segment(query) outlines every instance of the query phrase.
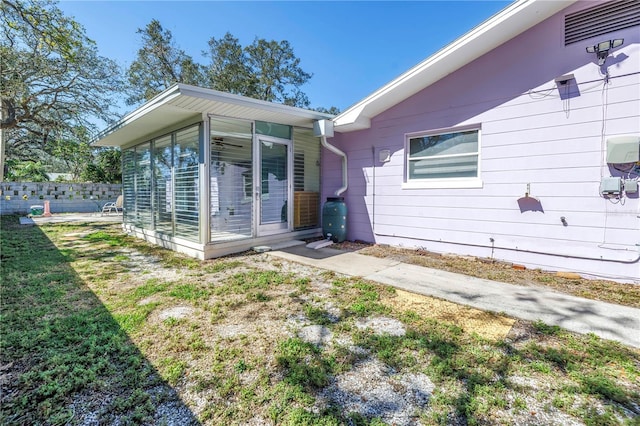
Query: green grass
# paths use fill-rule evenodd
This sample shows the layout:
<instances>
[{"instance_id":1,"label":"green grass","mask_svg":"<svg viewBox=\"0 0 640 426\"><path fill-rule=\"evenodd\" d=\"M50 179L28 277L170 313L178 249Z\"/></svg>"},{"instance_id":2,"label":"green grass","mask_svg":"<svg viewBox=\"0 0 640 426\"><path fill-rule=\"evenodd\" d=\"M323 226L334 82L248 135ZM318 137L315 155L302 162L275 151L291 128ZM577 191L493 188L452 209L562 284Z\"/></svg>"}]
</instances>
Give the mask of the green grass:
<instances>
[{"instance_id":1,"label":"green grass","mask_svg":"<svg viewBox=\"0 0 640 426\"><path fill-rule=\"evenodd\" d=\"M322 351L314 345L297 338L291 338L280 343L276 352L276 363L285 370L285 381L294 386L311 387L320 388L328 383L331 372L331 362L322 356Z\"/></svg>"},{"instance_id":2,"label":"green grass","mask_svg":"<svg viewBox=\"0 0 640 426\"><path fill-rule=\"evenodd\" d=\"M543 322L539 320L532 323L533 328L539 333L541 334L548 335L556 335L560 333L561 332L561 328L559 326L555 325L548 325Z\"/></svg>"},{"instance_id":3,"label":"green grass","mask_svg":"<svg viewBox=\"0 0 640 426\"><path fill-rule=\"evenodd\" d=\"M160 360L161 372L164 379L170 384L175 386L183 375L187 367L187 363L174 357L169 357Z\"/></svg>"},{"instance_id":4,"label":"green grass","mask_svg":"<svg viewBox=\"0 0 640 426\"><path fill-rule=\"evenodd\" d=\"M200 286L196 284L192 283L187 283L174 286L169 292L169 295L178 299L183 300L187 300L192 301L207 298L211 292L206 289L200 288Z\"/></svg>"},{"instance_id":5,"label":"green grass","mask_svg":"<svg viewBox=\"0 0 640 426\"><path fill-rule=\"evenodd\" d=\"M329 325L333 323L333 318L327 310L317 307L311 304L305 304L303 309L306 316L312 323L322 325Z\"/></svg>"},{"instance_id":6,"label":"green grass","mask_svg":"<svg viewBox=\"0 0 640 426\"><path fill-rule=\"evenodd\" d=\"M133 292L133 297L136 299L143 299L152 295L164 292L169 287L169 283L161 282L158 278L154 278L146 281L146 283L140 286L135 288Z\"/></svg>"},{"instance_id":7,"label":"green grass","mask_svg":"<svg viewBox=\"0 0 640 426\"><path fill-rule=\"evenodd\" d=\"M127 330L137 327L146 312L135 312L127 316L114 316L88 288L69 263L71 257L66 253L61 253L40 227L20 227L16 217L2 216L2 251L1 274L3 278L0 332L2 348L0 357L2 365L12 367L14 390L4 395L0 418L1 424L64 424L72 421L74 414L70 407L75 395L90 391L110 396L92 402L95 410L104 409L117 414L122 423L148 421L153 412L146 389L160 384L153 374L154 369L127 336ZM85 240L92 243L106 243L111 247L123 244L122 239L100 231L88 235ZM68 233L85 229L83 226L57 226L44 228L54 239ZM110 422L110 416L106 414L102 421Z\"/></svg>"},{"instance_id":8,"label":"green grass","mask_svg":"<svg viewBox=\"0 0 640 426\"><path fill-rule=\"evenodd\" d=\"M240 261L217 261L214 263L206 266L202 269L208 273L216 273L228 270L238 268L244 264Z\"/></svg>"},{"instance_id":9,"label":"green grass","mask_svg":"<svg viewBox=\"0 0 640 426\"><path fill-rule=\"evenodd\" d=\"M640 351L590 335L576 335L540 321L528 323L528 334L519 340L489 341L468 333L453 322L434 320L412 311L399 311L384 304L394 290L359 278L348 278L329 272L304 277L282 272L282 265L263 264L265 256L234 257L201 262L128 237L115 225L54 225L42 227L20 227L15 217L2 217L2 296L0 332L2 374L9 374L0 412L0 424L72 424L83 419L72 403L81 400L102 424L162 424L155 416L158 405L170 399L179 405L190 404L190 394L199 399L199 423L242 425L257 417L277 425L383 425L382 419L363 413L348 413L334 403L317 407L317 396L340 374L352 372L362 361L379 360L393 373L425 373L436 386L428 404L415 413L424 424L493 424L510 422L500 414L509 411L523 423L531 420L531 410L554 410L588 425L638 424L640 392ZM402 322L407 334L394 336L356 327L359 317L386 316ZM329 344L315 345L299 338L291 318L303 318L304 325L321 325L335 337ZM162 320L159 311L177 306L191 306L198 315ZM141 254L150 257L152 264L133 266ZM162 278L164 269L171 271L170 280ZM174 397L176 390L185 402Z\"/></svg>"}]
</instances>

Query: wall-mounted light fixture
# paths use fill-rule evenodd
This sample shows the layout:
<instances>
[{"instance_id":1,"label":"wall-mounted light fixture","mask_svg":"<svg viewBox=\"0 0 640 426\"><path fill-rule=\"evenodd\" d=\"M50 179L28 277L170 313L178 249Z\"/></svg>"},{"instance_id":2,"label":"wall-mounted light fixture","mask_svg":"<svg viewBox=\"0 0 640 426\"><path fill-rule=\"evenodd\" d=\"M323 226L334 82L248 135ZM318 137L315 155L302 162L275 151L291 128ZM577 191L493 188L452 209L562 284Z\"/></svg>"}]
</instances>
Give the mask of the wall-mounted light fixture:
<instances>
[{"instance_id":1,"label":"wall-mounted light fixture","mask_svg":"<svg viewBox=\"0 0 640 426\"><path fill-rule=\"evenodd\" d=\"M596 53L598 60L598 65L603 65L605 62L610 50L616 48L620 46L624 43L624 39L615 39L613 40L608 40L600 42L593 46L588 46L585 50L589 53Z\"/></svg>"}]
</instances>

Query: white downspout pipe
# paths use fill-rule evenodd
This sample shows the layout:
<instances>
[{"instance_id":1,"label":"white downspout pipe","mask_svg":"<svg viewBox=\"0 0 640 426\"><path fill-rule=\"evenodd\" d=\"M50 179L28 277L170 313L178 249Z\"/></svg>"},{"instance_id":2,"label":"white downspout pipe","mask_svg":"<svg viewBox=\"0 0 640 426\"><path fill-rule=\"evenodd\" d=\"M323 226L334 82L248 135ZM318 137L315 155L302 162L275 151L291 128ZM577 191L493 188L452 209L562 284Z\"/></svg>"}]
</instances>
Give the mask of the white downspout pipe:
<instances>
[{"instance_id":1,"label":"white downspout pipe","mask_svg":"<svg viewBox=\"0 0 640 426\"><path fill-rule=\"evenodd\" d=\"M348 189L347 156L343 151L327 142L327 136L332 137L334 133L333 130L333 122L329 120L319 120L314 123L314 136L320 136L321 140L321 145L330 151L342 158L342 186L335 192L335 196L339 196Z\"/></svg>"},{"instance_id":2,"label":"white downspout pipe","mask_svg":"<svg viewBox=\"0 0 640 426\"><path fill-rule=\"evenodd\" d=\"M348 189L347 168L347 155L342 151L335 146L331 145L327 142L326 136L321 136L321 142L322 146L341 157L342 157L342 185L335 193L336 196L339 196Z\"/></svg>"}]
</instances>

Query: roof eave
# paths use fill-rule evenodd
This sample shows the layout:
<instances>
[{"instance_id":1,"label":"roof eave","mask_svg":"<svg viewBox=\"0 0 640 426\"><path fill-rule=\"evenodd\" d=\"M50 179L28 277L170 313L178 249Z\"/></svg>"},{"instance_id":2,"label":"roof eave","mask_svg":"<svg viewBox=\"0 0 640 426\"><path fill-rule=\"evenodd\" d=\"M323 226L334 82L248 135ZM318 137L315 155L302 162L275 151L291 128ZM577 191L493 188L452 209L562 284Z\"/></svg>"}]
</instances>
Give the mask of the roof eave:
<instances>
[{"instance_id":1,"label":"roof eave","mask_svg":"<svg viewBox=\"0 0 640 426\"><path fill-rule=\"evenodd\" d=\"M548 1L544 0L520 0L513 3L459 38L340 114L334 119L335 131L346 132L365 129L364 123L370 122L372 118L445 77L514 37L553 15L577 0Z\"/></svg>"},{"instance_id":2,"label":"roof eave","mask_svg":"<svg viewBox=\"0 0 640 426\"><path fill-rule=\"evenodd\" d=\"M180 89L179 84L174 84L169 88L154 97L138 108L124 116L124 117L97 134L90 144L97 146L115 146L110 144L102 145L100 141L132 122L149 113L160 106L168 102L180 94Z\"/></svg>"},{"instance_id":3,"label":"roof eave","mask_svg":"<svg viewBox=\"0 0 640 426\"><path fill-rule=\"evenodd\" d=\"M303 118L308 118L312 120L331 119L336 116L333 115L277 103L251 98L243 96L185 84L176 84L180 89L180 94L205 99L213 100L235 105L260 109L263 110L286 114Z\"/></svg>"},{"instance_id":4,"label":"roof eave","mask_svg":"<svg viewBox=\"0 0 640 426\"><path fill-rule=\"evenodd\" d=\"M208 113L215 113L215 111L178 107L182 100L210 101L209 106L222 104L240 107L250 112L267 112L271 115L279 117L287 116L297 118L291 122L309 121L309 127L314 120L333 119L333 115L246 97L185 84L175 84L135 110L116 123L100 133L91 143L96 146L125 146L143 135L145 126L153 121L153 125L157 127L159 117L172 115L174 121L191 120L196 116Z\"/></svg>"}]
</instances>

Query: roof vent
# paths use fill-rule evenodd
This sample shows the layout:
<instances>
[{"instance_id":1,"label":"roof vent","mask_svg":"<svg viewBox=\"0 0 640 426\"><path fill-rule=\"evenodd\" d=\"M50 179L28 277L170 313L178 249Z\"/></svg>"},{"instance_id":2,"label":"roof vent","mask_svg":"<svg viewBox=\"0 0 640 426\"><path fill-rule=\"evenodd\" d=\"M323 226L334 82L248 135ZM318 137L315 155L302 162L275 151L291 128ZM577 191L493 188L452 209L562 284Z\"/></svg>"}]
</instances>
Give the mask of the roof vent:
<instances>
[{"instance_id":1,"label":"roof vent","mask_svg":"<svg viewBox=\"0 0 640 426\"><path fill-rule=\"evenodd\" d=\"M565 16L565 45L567 45L627 28L640 25L640 2L636 0L619 0L605 3L601 5L576 12Z\"/></svg>"}]
</instances>

